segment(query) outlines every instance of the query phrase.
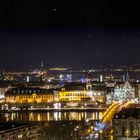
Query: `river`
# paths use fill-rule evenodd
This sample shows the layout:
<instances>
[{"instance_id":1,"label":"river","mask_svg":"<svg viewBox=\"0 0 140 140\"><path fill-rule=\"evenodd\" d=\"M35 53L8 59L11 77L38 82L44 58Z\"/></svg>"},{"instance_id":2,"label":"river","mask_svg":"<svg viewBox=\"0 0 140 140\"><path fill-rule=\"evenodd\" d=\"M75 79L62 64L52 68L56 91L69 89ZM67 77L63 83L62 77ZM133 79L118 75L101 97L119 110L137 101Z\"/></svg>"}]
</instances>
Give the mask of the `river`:
<instances>
[{"instance_id":1,"label":"river","mask_svg":"<svg viewBox=\"0 0 140 140\"><path fill-rule=\"evenodd\" d=\"M72 120L80 121L89 119L90 120L98 120L102 118L102 116L103 112L99 111L60 111L48 112L42 111L44 112L24 112L2 113L0 115L1 120L4 121L8 122L9 121L24 122L22 121L26 122L37 121L35 122L46 121L74 121Z\"/></svg>"}]
</instances>

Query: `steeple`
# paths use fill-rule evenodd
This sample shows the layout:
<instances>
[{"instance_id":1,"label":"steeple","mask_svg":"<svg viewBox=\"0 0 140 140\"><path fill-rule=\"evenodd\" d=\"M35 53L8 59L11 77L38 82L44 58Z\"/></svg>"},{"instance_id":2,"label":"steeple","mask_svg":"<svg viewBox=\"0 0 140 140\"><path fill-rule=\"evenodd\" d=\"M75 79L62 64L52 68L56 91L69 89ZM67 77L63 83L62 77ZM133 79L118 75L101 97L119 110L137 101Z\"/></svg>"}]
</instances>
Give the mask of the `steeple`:
<instances>
[{"instance_id":1,"label":"steeple","mask_svg":"<svg viewBox=\"0 0 140 140\"><path fill-rule=\"evenodd\" d=\"M41 62L41 70L42 70L44 66L43 62Z\"/></svg>"},{"instance_id":2,"label":"steeple","mask_svg":"<svg viewBox=\"0 0 140 140\"><path fill-rule=\"evenodd\" d=\"M92 77L90 73L88 73L86 79L86 88L87 90L91 90L92 88L92 83L91 85Z\"/></svg>"},{"instance_id":3,"label":"steeple","mask_svg":"<svg viewBox=\"0 0 140 140\"><path fill-rule=\"evenodd\" d=\"M42 83L43 79L44 71L44 66L43 62L41 62L40 67L40 80Z\"/></svg>"},{"instance_id":4,"label":"steeple","mask_svg":"<svg viewBox=\"0 0 140 140\"><path fill-rule=\"evenodd\" d=\"M126 81L130 80L129 79L129 74L127 70L126 77Z\"/></svg>"}]
</instances>

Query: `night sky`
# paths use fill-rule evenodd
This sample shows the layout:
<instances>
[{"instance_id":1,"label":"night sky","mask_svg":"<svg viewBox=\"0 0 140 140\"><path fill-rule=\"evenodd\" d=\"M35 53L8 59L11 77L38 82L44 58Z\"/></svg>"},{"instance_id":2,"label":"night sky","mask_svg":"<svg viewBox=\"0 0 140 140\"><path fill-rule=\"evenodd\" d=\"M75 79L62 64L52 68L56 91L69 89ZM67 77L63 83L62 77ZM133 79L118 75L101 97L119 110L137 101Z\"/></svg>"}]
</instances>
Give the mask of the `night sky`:
<instances>
[{"instance_id":1,"label":"night sky","mask_svg":"<svg viewBox=\"0 0 140 140\"><path fill-rule=\"evenodd\" d=\"M128 0L74 0L76 1L68 0L27 0L11 0L10 2L5 0L6 1L0 2L0 69L15 70L28 70L32 68L36 68L40 66L40 62L43 61L46 67L57 66L63 66L84 67L111 64L115 65L132 64L139 64L140 44L140 10L138 1L131 1L129 4Z\"/></svg>"}]
</instances>

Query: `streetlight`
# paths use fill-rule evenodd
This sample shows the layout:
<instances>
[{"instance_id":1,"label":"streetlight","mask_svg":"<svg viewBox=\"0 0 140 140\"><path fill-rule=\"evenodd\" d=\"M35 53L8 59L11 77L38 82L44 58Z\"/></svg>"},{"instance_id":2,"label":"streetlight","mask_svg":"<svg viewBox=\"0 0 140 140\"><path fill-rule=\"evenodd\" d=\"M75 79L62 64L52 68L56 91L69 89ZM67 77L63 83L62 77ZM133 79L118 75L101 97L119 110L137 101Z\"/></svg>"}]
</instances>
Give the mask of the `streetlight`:
<instances>
[{"instance_id":1,"label":"streetlight","mask_svg":"<svg viewBox=\"0 0 140 140\"><path fill-rule=\"evenodd\" d=\"M127 140L128 140L128 136L129 132L127 128L126 133Z\"/></svg>"},{"instance_id":2,"label":"streetlight","mask_svg":"<svg viewBox=\"0 0 140 140\"><path fill-rule=\"evenodd\" d=\"M100 137L102 140L102 136L103 130L100 130Z\"/></svg>"}]
</instances>

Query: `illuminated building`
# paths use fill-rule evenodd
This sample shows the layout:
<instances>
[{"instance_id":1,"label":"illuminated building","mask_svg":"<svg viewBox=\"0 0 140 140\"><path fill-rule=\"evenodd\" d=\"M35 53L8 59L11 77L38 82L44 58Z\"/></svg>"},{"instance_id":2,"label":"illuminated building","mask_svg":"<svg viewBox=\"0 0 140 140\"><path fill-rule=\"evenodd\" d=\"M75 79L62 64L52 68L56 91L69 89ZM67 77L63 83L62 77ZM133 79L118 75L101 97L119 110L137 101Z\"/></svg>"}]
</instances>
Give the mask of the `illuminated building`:
<instances>
[{"instance_id":1,"label":"illuminated building","mask_svg":"<svg viewBox=\"0 0 140 140\"><path fill-rule=\"evenodd\" d=\"M0 103L4 102L5 97L5 93L9 88L12 83L11 81L0 81Z\"/></svg>"},{"instance_id":2,"label":"illuminated building","mask_svg":"<svg viewBox=\"0 0 140 140\"><path fill-rule=\"evenodd\" d=\"M106 92L107 90L106 95L106 99L107 103L111 103L113 100L114 90L116 83L117 82L109 81L107 82L105 82L106 88Z\"/></svg>"},{"instance_id":3,"label":"illuminated building","mask_svg":"<svg viewBox=\"0 0 140 140\"><path fill-rule=\"evenodd\" d=\"M33 88L29 87L31 88L25 87L15 87L17 88L12 88L8 90L5 94L5 102L8 103L43 103L52 102L54 99L54 95L53 91L39 88Z\"/></svg>"},{"instance_id":4,"label":"illuminated building","mask_svg":"<svg viewBox=\"0 0 140 140\"><path fill-rule=\"evenodd\" d=\"M55 67L53 68L49 68L50 71L64 71L68 70L68 68L60 67Z\"/></svg>"},{"instance_id":5,"label":"illuminated building","mask_svg":"<svg viewBox=\"0 0 140 140\"><path fill-rule=\"evenodd\" d=\"M30 81L30 77L28 75L26 78L26 82L29 82Z\"/></svg>"},{"instance_id":6,"label":"illuminated building","mask_svg":"<svg viewBox=\"0 0 140 140\"><path fill-rule=\"evenodd\" d=\"M126 83L120 84L116 84L115 89L114 87L114 92L113 99L116 100L125 100L134 99L135 97L135 87L134 89L133 85L130 85L132 84L128 81L124 82Z\"/></svg>"},{"instance_id":7,"label":"illuminated building","mask_svg":"<svg viewBox=\"0 0 140 140\"><path fill-rule=\"evenodd\" d=\"M115 140L127 139L125 138L132 140L136 140L136 138L140 137L140 113L138 109L127 109L129 110L122 111L116 114L115 115L112 121L113 132L114 134L113 133Z\"/></svg>"},{"instance_id":8,"label":"illuminated building","mask_svg":"<svg viewBox=\"0 0 140 140\"><path fill-rule=\"evenodd\" d=\"M90 100L102 102L105 102L105 87L95 86L94 86L89 83L69 83L71 84L67 84L63 87L61 89L59 92L59 100L62 101L79 101Z\"/></svg>"},{"instance_id":9,"label":"illuminated building","mask_svg":"<svg viewBox=\"0 0 140 140\"><path fill-rule=\"evenodd\" d=\"M117 101L124 100L122 101L134 99L137 101L138 101L138 99L136 95L136 90L134 86L135 85L131 83L129 79L129 75L127 71L126 78L122 79L126 81L122 82L106 82L106 86L109 91L107 94L107 101L108 103L113 101Z\"/></svg>"},{"instance_id":10,"label":"illuminated building","mask_svg":"<svg viewBox=\"0 0 140 140\"><path fill-rule=\"evenodd\" d=\"M0 94L4 94L13 83L14 82L8 81L0 81Z\"/></svg>"},{"instance_id":11,"label":"illuminated building","mask_svg":"<svg viewBox=\"0 0 140 140\"><path fill-rule=\"evenodd\" d=\"M103 75L100 75L99 81L102 82L103 82Z\"/></svg>"}]
</instances>

